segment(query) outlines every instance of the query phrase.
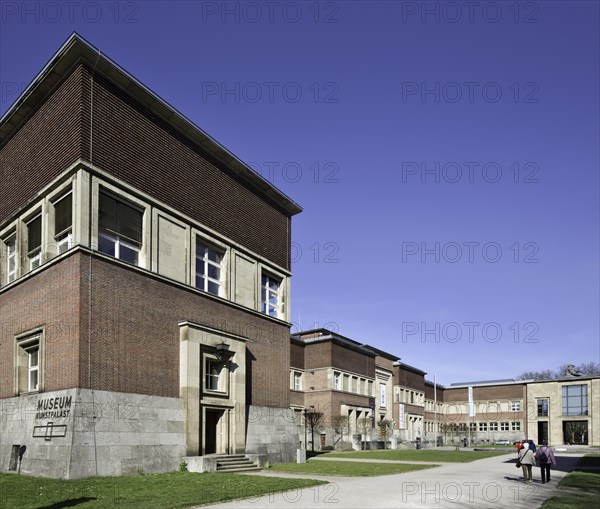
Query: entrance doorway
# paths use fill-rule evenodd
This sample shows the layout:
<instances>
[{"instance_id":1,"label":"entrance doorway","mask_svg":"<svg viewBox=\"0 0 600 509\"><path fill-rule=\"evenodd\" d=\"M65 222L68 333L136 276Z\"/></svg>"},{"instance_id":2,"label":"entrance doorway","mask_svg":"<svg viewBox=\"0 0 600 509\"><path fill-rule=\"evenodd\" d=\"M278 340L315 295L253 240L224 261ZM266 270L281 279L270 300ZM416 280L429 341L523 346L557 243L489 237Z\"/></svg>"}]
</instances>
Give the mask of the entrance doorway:
<instances>
[{"instance_id":1,"label":"entrance doorway","mask_svg":"<svg viewBox=\"0 0 600 509\"><path fill-rule=\"evenodd\" d=\"M539 421L538 424L538 432L537 443L540 444L545 440L549 442L548 431L548 421Z\"/></svg>"},{"instance_id":2,"label":"entrance doorway","mask_svg":"<svg viewBox=\"0 0 600 509\"><path fill-rule=\"evenodd\" d=\"M204 446L204 454L214 454L218 452L218 440L220 436L220 421L224 413L222 410L211 410L207 409L205 412Z\"/></svg>"}]
</instances>

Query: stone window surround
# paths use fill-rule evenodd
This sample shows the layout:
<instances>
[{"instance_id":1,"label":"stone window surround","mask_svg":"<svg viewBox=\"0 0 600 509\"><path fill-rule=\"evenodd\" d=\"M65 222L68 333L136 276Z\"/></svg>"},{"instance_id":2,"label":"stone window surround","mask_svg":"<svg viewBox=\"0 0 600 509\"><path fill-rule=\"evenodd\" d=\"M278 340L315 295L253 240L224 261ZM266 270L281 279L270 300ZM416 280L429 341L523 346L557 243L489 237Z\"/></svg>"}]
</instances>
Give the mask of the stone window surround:
<instances>
[{"instance_id":1,"label":"stone window surround","mask_svg":"<svg viewBox=\"0 0 600 509\"><path fill-rule=\"evenodd\" d=\"M14 392L15 396L44 392L45 344L45 327L37 327L21 333L14 336ZM28 367L29 356L26 350L36 345L38 348L38 385L37 390L30 391L28 386L29 380L29 365Z\"/></svg>"}]
</instances>

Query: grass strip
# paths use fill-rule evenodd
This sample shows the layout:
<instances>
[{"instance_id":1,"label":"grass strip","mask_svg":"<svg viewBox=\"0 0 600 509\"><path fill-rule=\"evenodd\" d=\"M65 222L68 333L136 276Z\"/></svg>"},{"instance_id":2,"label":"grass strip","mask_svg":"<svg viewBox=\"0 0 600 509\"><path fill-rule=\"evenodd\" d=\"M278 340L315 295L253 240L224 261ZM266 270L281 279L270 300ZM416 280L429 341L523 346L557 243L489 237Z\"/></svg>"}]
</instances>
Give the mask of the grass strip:
<instances>
[{"instance_id":1,"label":"grass strip","mask_svg":"<svg viewBox=\"0 0 600 509\"><path fill-rule=\"evenodd\" d=\"M302 474L310 474L359 477L360 476L375 476L396 474L415 471L440 466L433 464L427 465L380 463L369 463L345 461L309 461L302 464L293 463L273 465L269 470L288 472Z\"/></svg>"},{"instance_id":2,"label":"grass strip","mask_svg":"<svg viewBox=\"0 0 600 509\"><path fill-rule=\"evenodd\" d=\"M362 459L375 459L401 461L451 462L458 463L466 463L485 458L501 455L506 455L508 451L504 452L494 451L460 451L438 450L378 450L376 451L336 452L327 454L327 457L332 457Z\"/></svg>"},{"instance_id":3,"label":"grass strip","mask_svg":"<svg viewBox=\"0 0 600 509\"><path fill-rule=\"evenodd\" d=\"M148 474L120 477L103 477L74 480L51 479L10 474L0 474L0 507L16 509L55 509L76 506L77 508L112 509L116 507L131 509L159 509L184 508L196 505L211 504L295 489L301 489L322 484L324 482L308 479L297 479L251 476L235 474L222 474L177 472L162 474Z\"/></svg>"}]
</instances>

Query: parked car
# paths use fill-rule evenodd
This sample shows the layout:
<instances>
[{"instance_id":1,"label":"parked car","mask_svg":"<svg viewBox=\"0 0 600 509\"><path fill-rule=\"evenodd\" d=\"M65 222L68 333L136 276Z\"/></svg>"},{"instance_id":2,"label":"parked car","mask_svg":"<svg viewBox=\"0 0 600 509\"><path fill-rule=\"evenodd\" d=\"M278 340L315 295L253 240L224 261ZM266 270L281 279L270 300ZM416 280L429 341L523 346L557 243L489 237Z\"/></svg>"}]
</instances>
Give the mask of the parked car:
<instances>
[{"instance_id":1,"label":"parked car","mask_svg":"<svg viewBox=\"0 0 600 509\"><path fill-rule=\"evenodd\" d=\"M494 442L494 445L510 445L510 444L509 440L505 439L499 439Z\"/></svg>"}]
</instances>

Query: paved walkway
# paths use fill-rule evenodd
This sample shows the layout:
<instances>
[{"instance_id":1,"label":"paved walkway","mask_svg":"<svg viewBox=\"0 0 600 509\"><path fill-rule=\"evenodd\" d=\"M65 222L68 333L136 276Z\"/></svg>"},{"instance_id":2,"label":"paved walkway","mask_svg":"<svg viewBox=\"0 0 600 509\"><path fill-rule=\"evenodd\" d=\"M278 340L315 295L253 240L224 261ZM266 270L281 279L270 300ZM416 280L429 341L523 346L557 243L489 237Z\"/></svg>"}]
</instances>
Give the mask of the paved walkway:
<instances>
[{"instance_id":1,"label":"paved walkway","mask_svg":"<svg viewBox=\"0 0 600 509\"><path fill-rule=\"evenodd\" d=\"M243 509L316 508L372 509L381 508L435 509L450 508L479 508L512 509L517 506L536 508L555 493L558 482L574 468L581 454L557 455L558 469L552 471L552 482L541 484L539 468L534 467L534 482L526 485L522 480L522 470L515 467L514 456L512 452L504 455L479 460L469 463L447 463L435 468L407 473L373 477L326 477L315 475L299 475L268 471L250 475L281 477L299 477L329 480L330 484L220 504L208 507Z\"/></svg>"}]
</instances>

